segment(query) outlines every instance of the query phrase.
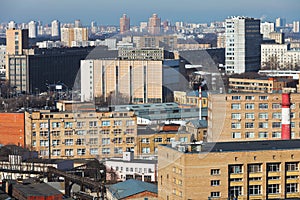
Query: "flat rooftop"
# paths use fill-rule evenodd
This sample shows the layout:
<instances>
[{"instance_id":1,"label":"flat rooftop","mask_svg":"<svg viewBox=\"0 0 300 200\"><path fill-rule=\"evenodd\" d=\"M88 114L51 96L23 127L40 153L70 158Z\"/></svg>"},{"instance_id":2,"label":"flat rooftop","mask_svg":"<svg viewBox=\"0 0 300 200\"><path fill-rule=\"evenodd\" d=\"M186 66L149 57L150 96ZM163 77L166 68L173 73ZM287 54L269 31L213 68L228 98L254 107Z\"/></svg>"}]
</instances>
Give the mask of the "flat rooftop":
<instances>
[{"instance_id":1,"label":"flat rooftop","mask_svg":"<svg viewBox=\"0 0 300 200\"><path fill-rule=\"evenodd\" d=\"M201 144L202 148L201 147L201 152L191 152L187 151L184 153L199 153L204 152L202 153L209 152L237 152L258 151L279 150L292 150L299 149L300 151L300 139L295 139L291 140L274 140L258 141L254 141L232 142L223 142L209 143L205 143ZM163 145L171 148L172 148L171 145ZM187 146L191 144L185 145L184 144L180 146Z\"/></svg>"}]
</instances>

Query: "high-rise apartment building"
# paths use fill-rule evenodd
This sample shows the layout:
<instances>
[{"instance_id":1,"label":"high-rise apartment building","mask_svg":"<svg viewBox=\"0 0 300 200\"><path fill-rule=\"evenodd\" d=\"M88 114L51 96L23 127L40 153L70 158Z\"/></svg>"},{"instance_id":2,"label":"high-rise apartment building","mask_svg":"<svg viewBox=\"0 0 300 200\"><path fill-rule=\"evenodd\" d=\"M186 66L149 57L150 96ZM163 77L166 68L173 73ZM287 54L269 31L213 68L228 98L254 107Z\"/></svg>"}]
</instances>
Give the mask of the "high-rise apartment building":
<instances>
[{"instance_id":1,"label":"high-rise apartment building","mask_svg":"<svg viewBox=\"0 0 300 200\"><path fill-rule=\"evenodd\" d=\"M276 18L276 20L275 24L276 28L285 27L286 23L286 19L284 18Z\"/></svg>"},{"instance_id":2,"label":"high-rise apartment building","mask_svg":"<svg viewBox=\"0 0 300 200\"><path fill-rule=\"evenodd\" d=\"M154 35L159 34L160 34L161 30L161 20L158 16L157 14L153 14L152 17L149 18L148 27L148 31L149 33Z\"/></svg>"},{"instance_id":3,"label":"high-rise apartment building","mask_svg":"<svg viewBox=\"0 0 300 200\"><path fill-rule=\"evenodd\" d=\"M293 24L293 32L295 33L299 33L299 29L300 23L299 25L300 22L298 21L294 21Z\"/></svg>"},{"instance_id":4,"label":"high-rise apartment building","mask_svg":"<svg viewBox=\"0 0 300 200\"><path fill-rule=\"evenodd\" d=\"M30 38L36 38L37 36L37 23L35 21L31 21L28 23L29 37Z\"/></svg>"},{"instance_id":5,"label":"high-rise apartment building","mask_svg":"<svg viewBox=\"0 0 300 200\"><path fill-rule=\"evenodd\" d=\"M130 19L126 14L122 14L124 15L120 18L120 33L122 34L130 30Z\"/></svg>"},{"instance_id":6,"label":"high-rise apartment building","mask_svg":"<svg viewBox=\"0 0 300 200\"><path fill-rule=\"evenodd\" d=\"M252 18L244 17L233 17L226 20L226 42L225 57L226 73L229 74L249 72L254 71L258 71L260 68L260 47L262 38L260 32L260 20Z\"/></svg>"},{"instance_id":7,"label":"high-rise apartment building","mask_svg":"<svg viewBox=\"0 0 300 200\"><path fill-rule=\"evenodd\" d=\"M272 32L270 33L269 34L269 38L275 40L276 43L279 44L284 44L285 40L284 42L285 38L284 40L284 33L278 32Z\"/></svg>"},{"instance_id":8,"label":"high-rise apartment building","mask_svg":"<svg viewBox=\"0 0 300 200\"><path fill-rule=\"evenodd\" d=\"M74 46L76 46L74 43L86 41L88 40L88 29L86 28L61 28L61 41L64 45L69 47Z\"/></svg>"},{"instance_id":9,"label":"high-rise apartment building","mask_svg":"<svg viewBox=\"0 0 300 200\"><path fill-rule=\"evenodd\" d=\"M54 20L53 22L52 20L51 27L51 36L54 37L60 37L60 22L58 20Z\"/></svg>"},{"instance_id":10,"label":"high-rise apartment building","mask_svg":"<svg viewBox=\"0 0 300 200\"><path fill-rule=\"evenodd\" d=\"M8 29L12 29L16 28L16 23L14 21L10 21L8 24Z\"/></svg>"},{"instance_id":11,"label":"high-rise apartment building","mask_svg":"<svg viewBox=\"0 0 300 200\"><path fill-rule=\"evenodd\" d=\"M271 37L269 35L272 31L273 33L275 29L274 27L274 23L268 22L263 22L265 23L261 23L260 26L261 34L263 34L263 38L267 38Z\"/></svg>"},{"instance_id":12,"label":"high-rise apartment building","mask_svg":"<svg viewBox=\"0 0 300 200\"><path fill-rule=\"evenodd\" d=\"M74 27L77 28L81 28L82 26L81 22L78 18L78 20L75 20Z\"/></svg>"}]
</instances>

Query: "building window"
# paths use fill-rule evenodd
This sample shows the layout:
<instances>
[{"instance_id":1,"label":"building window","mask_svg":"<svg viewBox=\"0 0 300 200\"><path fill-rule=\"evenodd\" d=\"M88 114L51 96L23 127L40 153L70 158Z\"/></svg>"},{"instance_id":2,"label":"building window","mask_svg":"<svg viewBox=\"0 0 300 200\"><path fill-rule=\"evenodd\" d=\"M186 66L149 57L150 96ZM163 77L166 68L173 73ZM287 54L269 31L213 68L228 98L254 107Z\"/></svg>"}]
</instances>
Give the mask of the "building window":
<instances>
[{"instance_id":1,"label":"building window","mask_svg":"<svg viewBox=\"0 0 300 200\"><path fill-rule=\"evenodd\" d=\"M52 128L59 128L60 126L60 122L52 122Z\"/></svg>"},{"instance_id":2,"label":"building window","mask_svg":"<svg viewBox=\"0 0 300 200\"><path fill-rule=\"evenodd\" d=\"M229 168L231 174L237 174L242 173L242 165L231 165Z\"/></svg>"},{"instance_id":3,"label":"building window","mask_svg":"<svg viewBox=\"0 0 300 200\"><path fill-rule=\"evenodd\" d=\"M231 109L234 110L240 110L241 108L241 104L237 103L232 103L231 105Z\"/></svg>"},{"instance_id":4,"label":"building window","mask_svg":"<svg viewBox=\"0 0 300 200\"><path fill-rule=\"evenodd\" d=\"M64 128L72 128L73 124L73 122L65 122Z\"/></svg>"},{"instance_id":5,"label":"building window","mask_svg":"<svg viewBox=\"0 0 300 200\"><path fill-rule=\"evenodd\" d=\"M48 123L47 122L43 122L41 123L40 124L40 129L47 128L48 128Z\"/></svg>"},{"instance_id":6,"label":"building window","mask_svg":"<svg viewBox=\"0 0 300 200\"><path fill-rule=\"evenodd\" d=\"M232 113L231 115L231 119L241 119L241 114L239 113Z\"/></svg>"},{"instance_id":7,"label":"building window","mask_svg":"<svg viewBox=\"0 0 300 200\"><path fill-rule=\"evenodd\" d=\"M268 104L264 103L260 103L259 105L259 109L263 110L268 109Z\"/></svg>"},{"instance_id":8,"label":"building window","mask_svg":"<svg viewBox=\"0 0 300 200\"><path fill-rule=\"evenodd\" d=\"M294 193L298 192L298 184L296 183L287 183L286 186L286 192L289 193Z\"/></svg>"},{"instance_id":9,"label":"building window","mask_svg":"<svg viewBox=\"0 0 300 200\"><path fill-rule=\"evenodd\" d=\"M268 119L268 113L259 113L259 119Z\"/></svg>"},{"instance_id":10,"label":"building window","mask_svg":"<svg viewBox=\"0 0 300 200\"><path fill-rule=\"evenodd\" d=\"M255 136L254 132L246 132L245 135L246 138L254 138Z\"/></svg>"},{"instance_id":11,"label":"building window","mask_svg":"<svg viewBox=\"0 0 300 200\"><path fill-rule=\"evenodd\" d=\"M98 148L91 148L90 151L90 155L98 155Z\"/></svg>"},{"instance_id":12,"label":"building window","mask_svg":"<svg viewBox=\"0 0 300 200\"><path fill-rule=\"evenodd\" d=\"M259 96L259 100L268 100L268 96Z\"/></svg>"},{"instance_id":13,"label":"building window","mask_svg":"<svg viewBox=\"0 0 300 200\"><path fill-rule=\"evenodd\" d=\"M110 121L102 121L101 125L104 126L110 126Z\"/></svg>"},{"instance_id":14,"label":"building window","mask_svg":"<svg viewBox=\"0 0 300 200\"><path fill-rule=\"evenodd\" d=\"M237 197L241 195L242 195L242 188L243 190L242 186L231 186L230 189L230 196L233 197Z\"/></svg>"},{"instance_id":15,"label":"building window","mask_svg":"<svg viewBox=\"0 0 300 200\"><path fill-rule=\"evenodd\" d=\"M133 126L135 124L134 121L135 120L126 120L126 126Z\"/></svg>"},{"instance_id":16,"label":"building window","mask_svg":"<svg viewBox=\"0 0 300 200\"><path fill-rule=\"evenodd\" d=\"M232 138L241 138L241 133L239 132L233 132L232 134Z\"/></svg>"},{"instance_id":17,"label":"building window","mask_svg":"<svg viewBox=\"0 0 300 200\"><path fill-rule=\"evenodd\" d=\"M241 100L241 96L232 96L232 100Z\"/></svg>"},{"instance_id":18,"label":"building window","mask_svg":"<svg viewBox=\"0 0 300 200\"><path fill-rule=\"evenodd\" d=\"M145 154L149 154L150 152L150 147L143 147L142 149L142 153Z\"/></svg>"},{"instance_id":19,"label":"building window","mask_svg":"<svg viewBox=\"0 0 300 200\"><path fill-rule=\"evenodd\" d=\"M246 122L245 124L245 128L249 128L247 129L252 128L250 129L254 128L254 123L252 122Z\"/></svg>"},{"instance_id":20,"label":"building window","mask_svg":"<svg viewBox=\"0 0 300 200\"><path fill-rule=\"evenodd\" d=\"M294 112L293 112L291 113L290 114L290 118L295 118L295 116L296 116Z\"/></svg>"},{"instance_id":21,"label":"building window","mask_svg":"<svg viewBox=\"0 0 300 200\"><path fill-rule=\"evenodd\" d=\"M249 188L249 195L260 195L261 193L261 186L259 185L250 185Z\"/></svg>"},{"instance_id":22,"label":"building window","mask_svg":"<svg viewBox=\"0 0 300 200\"><path fill-rule=\"evenodd\" d=\"M249 166L248 164L248 169L249 173L256 173L261 172L261 164L250 164Z\"/></svg>"},{"instance_id":23,"label":"building window","mask_svg":"<svg viewBox=\"0 0 300 200\"><path fill-rule=\"evenodd\" d=\"M259 132L258 135L259 138L268 138L268 133L266 132Z\"/></svg>"},{"instance_id":24,"label":"building window","mask_svg":"<svg viewBox=\"0 0 300 200\"><path fill-rule=\"evenodd\" d=\"M254 113L245 113L245 118L248 119L254 119Z\"/></svg>"},{"instance_id":25,"label":"building window","mask_svg":"<svg viewBox=\"0 0 300 200\"><path fill-rule=\"evenodd\" d=\"M268 128L268 122L259 122L259 128Z\"/></svg>"},{"instance_id":26,"label":"building window","mask_svg":"<svg viewBox=\"0 0 300 200\"><path fill-rule=\"evenodd\" d=\"M149 138L142 138L141 141L142 143L149 144L150 142Z\"/></svg>"},{"instance_id":27,"label":"building window","mask_svg":"<svg viewBox=\"0 0 300 200\"><path fill-rule=\"evenodd\" d=\"M277 131L278 132L272 132L272 138L281 138L281 132Z\"/></svg>"},{"instance_id":28,"label":"building window","mask_svg":"<svg viewBox=\"0 0 300 200\"><path fill-rule=\"evenodd\" d=\"M220 173L220 169L211 169L211 175L219 175Z\"/></svg>"},{"instance_id":29,"label":"building window","mask_svg":"<svg viewBox=\"0 0 300 200\"><path fill-rule=\"evenodd\" d=\"M76 124L77 128L81 128L85 126L85 122L77 122Z\"/></svg>"},{"instance_id":30,"label":"building window","mask_svg":"<svg viewBox=\"0 0 300 200\"><path fill-rule=\"evenodd\" d=\"M52 146L56 146L60 145L60 140L52 140Z\"/></svg>"},{"instance_id":31,"label":"building window","mask_svg":"<svg viewBox=\"0 0 300 200\"><path fill-rule=\"evenodd\" d=\"M102 148L102 153L103 155L107 155L110 154L110 148Z\"/></svg>"},{"instance_id":32,"label":"building window","mask_svg":"<svg viewBox=\"0 0 300 200\"><path fill-rule=\"evenodd\" d=\"M220 192L211 192L211 196L212 198L216 198L220 197Z\"/></svg>"},{"instance_id":33,"label":"building window","mask_svg":"<svg viewBox=\"0 0 300 200\"><path fill-rule=\"evenodd\" d=\"M77 135L85 135L86 134L86 130L76 130L75 133Z\"/></svg>"},{"instance_id":34,"label":"building window","mask_svg":"<svg viewBox=\"0 0 300 200\"><path fill-rule=\"evenodd\" d=\"M81 138L78 138L76 141L76 145L84 145L85 143L85 139Z\"/></svg>"},{"instance_id":35,"label":"building window","mask_svg":"<svg viewBox=\"0 0 300 200\"><path fill-rule=\"evenodd\" d=\"M239 123L231 123L231 128L234 129L240 129L241 128L241 124Z\"/></svg>"},{"instance_id":36,"label":"building window","mask_svg":"<svg viewBox=\"0 0 300 200\"><path fill-rule=\"evenodd\" d=\"M280 170L280 163L269 163L267 166L268 172L279 172Z\"/></svg>"},{"instance_id":37,"label":"building window","mask_svg":"<svg viewBox=\"0 0 300 200\"><path fill-rule=\"evenodd\" d=\"M122 129L114 129L113 131L114 135L117 135L122 133Z\"/></svg>"},{"instance_id":38,"label":"building window","mask_svg":"<svg viewBox=\"0 0 300 200\"><path fill-rule=\"evenodd\" d=\"M154 138L154 142L162 142L162 138Z\"/></svg>"},{"instance_id":39,"label":"building window","mask_svg":"<svg viewBox=\"0 0 300 200\"><path fill-rule=\"evenodd\" d=\"M73 139L65 139L65 144L66 146L70 146L73 145Z\"/></svg>"},{"instance_id":40,"label":"building window","mask_svg":"<svg viewBox=\"0 0 300 200\"><path fill-rule=\"evenodd\" d=\"M254 96L245 96L245 100L254 100Z\"/></svg>"},{"instance_id":41,"label":"building window","mask_svg":"<svg viewBox=\"0 0 300 200\"><path fill-rule=\"evenodd\" d=\"M97 127L97 121L90 121L89 123L89 127Z\"/></svg>"},{"instance_id":42,"label":"building window","mask_svg":"<svg viewBox=\"0 0 300 200\"><path fill-rule=\"evenodd\" d=\"M281 128L281 122L272 122L272 128Z\"/></svg>"},{"instance_id":43,"label":"building window","mask_svg":"<svg viewBox=\"0 0 300 200\"><path fill-rule=\"evenodd\" d=\"M114 149L114 153L117 154L122 154L123 152L123 151L122 147L115 147Z\"/></svg>"},{"instance_id":44,"label":"building window","mask_svg":"<svg viewBox=\"0 0 300 200\"><path fill-rule=\"evenodd\" d=\"M100 133L105 135L110 133L110 130L101 130Z\"/></svg>"},{"instance_id":45,"label":"building window","mask_svg":"<svg viewBox=\"0 0 300 200\"><path fill-rule=\"evenodd\" d=\"M52 155L55 156L60 156L61 154L61 150L59 149L53 149L52 151Z\"/></svg>"},{"instance_id":46,"label":"building window","mask_svg":"<svg viewBox=\"0 0 300 200\"><path fill-rule=\"evenodd\" d=\"M268 193L271 194L276 194L280 193L280 188L279 184L272 184L268 185Z\"/></svg>"},{"instance_id":47,"label":"building window","mask_svg":"<svg viewBox=\"0 0 300 200\"><path fill-rule=\"evenodd\" d=\"M254 104L252 103L246 103L245 106L246 111L247 110L251 110L254 109Z\"/></svg>"},{"instance_id":48,"label":"building window","mask_svg":"<svg viewBox=\"0 0 300 200\"><path fill-rule=\"evenodd\" d=\"M211 186L219 186L220 184L220 180L211 180Z\"/></svg>"},{"instance_id":49,"label":"building window","mask_svg":"<svg viewBox=\"0 0 300 200\"><path fill-rule=\"evenodd\" d=\"M281 109L281 104L279 103L273 103L272 105L272 109Z\"/></svg>"},{"instance_id":50,"label":"building window","mask_svg":"<svg viewBox=\"0 0 300 200\"><path fill-rule=\"evenodd\" d=\"M68 156L73 156L74 155L73 150L74 149L65 149L65 155Z\"/></svg>"},{"instance_id":51,"label":"building window","mask_svg":"<svg viewBox=\"0 0 300 200\"><path fill-rule=\"evenodd\" d=\"M86 153L86 149L77 149L77 155L85 155Z\"/></svg>"},{"instance_id":52,"label":"building window","mask_svg":"<svg viewBox=\"0 0 300 200\"><path fill-rule=\"evenodd\" d=\"M40 146L49 146L49 144L48 140L40 140Z\"/></svg>"},{"instance_id":53,"label":"building window","mask_svg":"<svg viewBox=\"0 0 300 200\"><path fill-rule=\"evenodd\" d=\"M120 120L115 120L114 122L114 126L121 126L122 125L122 121Z\"/></svg>"},{"instance_id":54,"label":"building window","mask_svg":"<svg viewBox=\"0 0 300 200\"><path fill-rule=\"evenodd\" d=\"M272 113L272 118L275 119L281 119L281 113L279 112L274 112L276 113Z\"/></svg>"},{"instance_id":55,"label":"building window","mask_svg":"<svg viewBox=\"0 0 300 200\"><path fill-rule=\"evenodd\" d=\"M251 177L250 176L249 181L261 181L263 179L260 177Z\"/></svg>"},{"instance_id":56,"label":"building window","mask_svg":"<svg viewBox=\"0 0 300 200\"><path fill-rule=\"evenodd\" d=\"M292 163L287 163L286 166L286 170L289 171L298 171L298 162L294 162Z\"/></svg>"},{"instance_id":57,"label":"building window","mask_svg":"<svg viewBox=\"0 0 300 200\"><path fill-rule=\"evenodd\" d=\"M187 142L188 140L188 138L186 137L180 137L179 140L181 142Z\"/></svg>"}]
</instances>

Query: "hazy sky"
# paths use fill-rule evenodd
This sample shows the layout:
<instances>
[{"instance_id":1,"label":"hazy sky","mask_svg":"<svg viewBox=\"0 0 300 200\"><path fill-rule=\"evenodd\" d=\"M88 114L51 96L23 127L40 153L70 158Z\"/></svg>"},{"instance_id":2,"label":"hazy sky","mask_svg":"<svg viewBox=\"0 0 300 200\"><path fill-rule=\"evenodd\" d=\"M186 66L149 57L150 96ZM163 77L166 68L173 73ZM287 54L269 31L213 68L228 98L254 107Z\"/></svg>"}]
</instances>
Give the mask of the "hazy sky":
<instances>
[{"instance_id":1,"label":"hazy sky","mask_svg":"<svg viewBox=\"0 0 300 200\"><path fill-rule=\"evenodd\" d=\"M32 20L41 20L44 24L49 23L56 18L62 22L72 22L76 19L80 19L84 25L89 25L91 21L95 20L98 24L107 25L119 25L119 19L124 12L131 18L131 24L135 25L142 21L147 21L149 17L153 13L157 13L162 20L168 20L173 23L177 21L194 22L201 23L215 21L222 21L229 16L236 16L238 15L259 18L264 18L269 21L273 21L278 17L285 17L289 23L295 20L300 20L300 0L181 0L92 0L0 0L0 22L6 22L13 20L19 23L24 22L28 22Z\"/></svg>"}]
</instances>

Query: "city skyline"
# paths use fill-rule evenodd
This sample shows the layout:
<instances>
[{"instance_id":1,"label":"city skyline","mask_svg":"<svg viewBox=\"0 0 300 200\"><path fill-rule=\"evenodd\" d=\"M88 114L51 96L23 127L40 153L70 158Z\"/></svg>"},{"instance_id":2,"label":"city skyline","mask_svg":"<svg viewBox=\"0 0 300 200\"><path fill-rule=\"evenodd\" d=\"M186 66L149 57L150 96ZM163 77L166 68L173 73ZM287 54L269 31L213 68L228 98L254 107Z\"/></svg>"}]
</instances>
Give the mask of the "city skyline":
<instances>
[{"instance_id":1,"label":"city skyline","mask_svg":"<svg viewBox=\"0 0 300 200\"><path fill-rule=\"evenodd\" d=\"M237 0L222 1L214 0L208 2L188 0L184 2L184 6L179 3L177 4L170 0L166 0L162 3L157 0L149 2L135 0L117 1L90 0L88 4L83 1L73 1L69 0L61 1L56 0L48 1L27 0L25 4L21 4L16 0L3 0L0 10L0 18L2 22L6 22L13 20L20 24L22 22L27 23L32 20L41 21L47 23L57 19L64 23L69 22L73 22L77 19L80 19L84 25L89 25L91 21L95 21L103 25L118 25L120 17L125 13L130 17L132 25L137 25L142 21L148 21L148 19L153 13L157 13L162 20L168 20L174 23L177 21L204 23L215 21L222 21L230 16L246 16L263 19L270 21L274 21L278 17L286 18L288 23L299 19L297 12L300 8L300 3L296 0L281 1L279 0L270 0L264 1L254 0L242 3Z\"/></svg>"}]
</instances>

